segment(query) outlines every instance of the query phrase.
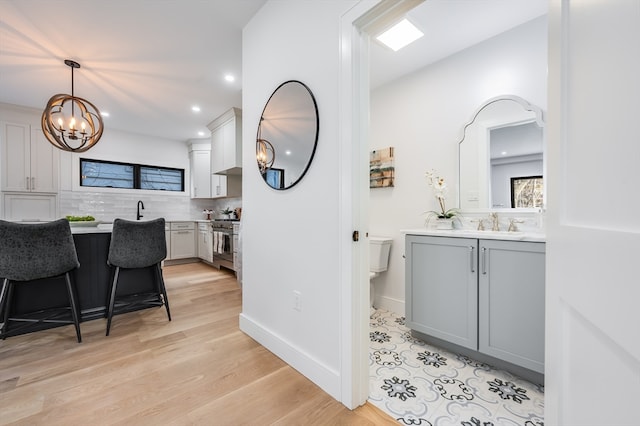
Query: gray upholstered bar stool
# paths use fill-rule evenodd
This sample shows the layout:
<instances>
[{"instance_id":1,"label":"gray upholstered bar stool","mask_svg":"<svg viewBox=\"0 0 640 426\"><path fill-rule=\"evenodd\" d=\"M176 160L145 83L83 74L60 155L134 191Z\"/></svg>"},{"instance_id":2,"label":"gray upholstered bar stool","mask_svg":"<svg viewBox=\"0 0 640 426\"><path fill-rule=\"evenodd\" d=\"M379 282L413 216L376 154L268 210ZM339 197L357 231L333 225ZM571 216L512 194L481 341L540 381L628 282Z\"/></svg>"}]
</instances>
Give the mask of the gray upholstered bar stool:
<instances>
[{"instance_id":1,"label":"gray upholstered bar stool","mask_svg":"<svg viewBox=\"0 0 640 426\"><path fill-rule=\"evenodd\" d=\"M82 342L79 323L78 300L76 289L69 272L80 266L69 224L66 219L60 219L55 221L35 224L15 223L0 220L0 275L3 279L0 294L0 312L3 312L3 323L0 334L4 340L10 330L12 334L35 323L53 323L74 324L78 342ZM64 308L46 309L24 314L20 317L11 314L14 285L28 285L28 281L54 277L64 278L70 306Z\"/></svg>"},{"instance_id":2,"label":"gray upholstered bar stool","mask_svg":"<svg viewBox=\"0 0 640 426\"><path fill-rule=\"evenodd\" d=\"M160 306L164 304L169 321L171 321L169 305L161 267L161 263L166 257L165 219L160 218L149 221L132 221L121 219L114 219L107 264L115 268L108 303L106 336L109 335L112 318L117 304L118 311L127 312L147 306ZM117 299L117 287L121 269L135 269L153 267L155 278L155 291L150 298L144 297L138 297Z\"/></svg>"}]
</instances>

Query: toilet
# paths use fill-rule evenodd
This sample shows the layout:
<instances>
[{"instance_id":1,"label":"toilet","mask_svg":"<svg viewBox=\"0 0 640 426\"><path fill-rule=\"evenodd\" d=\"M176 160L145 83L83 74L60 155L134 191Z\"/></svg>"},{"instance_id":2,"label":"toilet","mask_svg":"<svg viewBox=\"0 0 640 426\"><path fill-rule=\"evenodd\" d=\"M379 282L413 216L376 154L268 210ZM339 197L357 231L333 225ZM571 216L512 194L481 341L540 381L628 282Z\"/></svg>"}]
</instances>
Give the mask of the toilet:
<instances>
[{"instance_id":1,"label":"toilet","mask_svg":"<svg viewBox=\"0 0 640 426\"><path fill-rule=\"evenodd\" d=\"M370 262L370 271L369 275L370 279L370 299L371 313L374 312L373 304L374 298L374 287L373 282L374 278L378 277L380 273L387 270L390 250L392 238L388 237L374 236L369 236Z\"/></svg>"}]
</instances>

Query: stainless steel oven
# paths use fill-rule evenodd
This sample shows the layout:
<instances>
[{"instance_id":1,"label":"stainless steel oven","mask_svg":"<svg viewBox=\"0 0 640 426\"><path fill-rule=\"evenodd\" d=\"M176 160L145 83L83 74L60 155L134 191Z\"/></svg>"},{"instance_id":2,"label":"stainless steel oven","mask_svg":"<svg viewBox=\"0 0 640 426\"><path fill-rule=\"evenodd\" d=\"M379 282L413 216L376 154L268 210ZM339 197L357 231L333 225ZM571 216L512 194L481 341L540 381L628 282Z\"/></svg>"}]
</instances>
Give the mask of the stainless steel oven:
<instances>
[{"instance_id":1,"label":"stainless steel oven","mask_svg":"<svg viewBox=\"0 0 640 426\"><path fill-rule=\"evenodd\" d=\"M234 266L233 257L234 253L233 220L215 220L211 222L213 238L212 237L213 247L213 265L219 268L224 267L235 271Z\"/></svg>"}]
</instances>

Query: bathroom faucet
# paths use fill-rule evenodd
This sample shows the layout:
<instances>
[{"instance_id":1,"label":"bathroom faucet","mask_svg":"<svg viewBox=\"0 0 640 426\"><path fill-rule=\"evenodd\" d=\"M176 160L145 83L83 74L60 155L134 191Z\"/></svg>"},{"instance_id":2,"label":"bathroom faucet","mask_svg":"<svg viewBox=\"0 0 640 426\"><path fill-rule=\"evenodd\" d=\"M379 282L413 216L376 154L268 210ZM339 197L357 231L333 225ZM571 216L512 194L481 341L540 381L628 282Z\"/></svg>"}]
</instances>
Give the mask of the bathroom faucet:
<instances>
[{"instance_id":1,"label":"bathroom faucet","mask_svg":"<svg viewBox=\"0 0 640 426\"><path fill-rule=\"evenodd\" d=\"M499 220L498 215L496 212L492 212L489 216L492 221L492 231L496 232L499 231Z\"/></svg>"},{"instance_id":2,"label":"bathroom faucet","mask_svg":"<svg viewBox=\"0 0 640 426\"><path fill-rule=\"evenodd\" d=\"M144 205L142 201L140 199L137 204L137 220L140 220L143 216L140 212L141 209L144 210Z\"/></svg>"},{"instance_id":3,"label":"bathroom faucet","mask_svg":"<svg viewBox=\"0 0 640 426\"><path fill-rule=\"evenodd\" d=\"M509 218L510 222L508 229L508 232L518 232L519 230L517 226L518 223L524 223L524 220L510 219Z\"/></svg>"}]
</instances>

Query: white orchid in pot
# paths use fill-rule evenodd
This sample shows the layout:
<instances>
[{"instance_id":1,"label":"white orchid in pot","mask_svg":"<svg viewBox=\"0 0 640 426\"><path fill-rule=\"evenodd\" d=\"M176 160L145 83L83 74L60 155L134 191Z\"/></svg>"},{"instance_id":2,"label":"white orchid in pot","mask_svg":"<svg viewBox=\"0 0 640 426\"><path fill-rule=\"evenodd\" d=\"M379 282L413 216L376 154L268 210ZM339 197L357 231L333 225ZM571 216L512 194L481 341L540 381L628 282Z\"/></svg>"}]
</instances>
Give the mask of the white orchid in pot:
<instances>
[{"instance_id":1,"label":"white orchid in pot","mask_svg":"<svg viewBox=\"0 0 640 426\"><path fill-rule=\"evenodd\" d=\"M432 170L425 173L428 185L433 188L436 200L438 201L439 210L435 210L424 212L427 214L426 225L434 217L438 220L437 229L452 229L454 219L460 220L458 216L460 216L459 210L455 208L447 209L445 203L447 190L447 186L444 178L438 175L436 170Z\"/></svg>"}]
</instances>

